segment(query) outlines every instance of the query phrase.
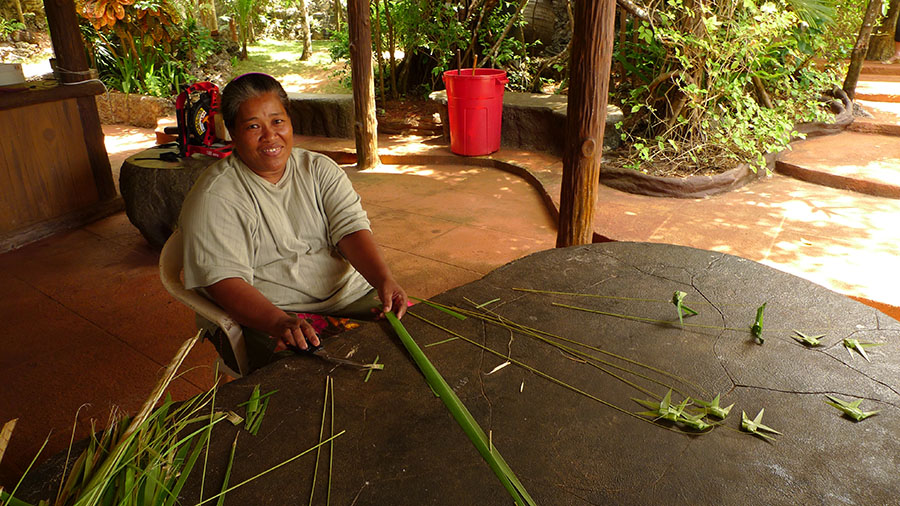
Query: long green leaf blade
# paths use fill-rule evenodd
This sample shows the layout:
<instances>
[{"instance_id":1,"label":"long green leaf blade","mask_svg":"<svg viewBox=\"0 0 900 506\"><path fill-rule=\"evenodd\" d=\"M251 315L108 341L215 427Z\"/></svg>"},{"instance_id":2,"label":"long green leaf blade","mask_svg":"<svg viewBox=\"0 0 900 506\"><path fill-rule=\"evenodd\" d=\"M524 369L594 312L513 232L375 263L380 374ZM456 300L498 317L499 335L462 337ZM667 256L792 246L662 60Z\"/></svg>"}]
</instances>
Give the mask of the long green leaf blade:
<instances>
[{"instance_id":1,"label":"long green leaf blade","mask_svg":"<svg viewBox=\"0 0 900 506\"><path fill-rule=\"evenodd\" d=\"M386 316L395 331L425 377L432 389L436 391L452 415L518 505L535 505L535 503L497 450L489 443L485 434L474 418L412 338L394 313L387 312Z\"/></svg>"}]
</instances>

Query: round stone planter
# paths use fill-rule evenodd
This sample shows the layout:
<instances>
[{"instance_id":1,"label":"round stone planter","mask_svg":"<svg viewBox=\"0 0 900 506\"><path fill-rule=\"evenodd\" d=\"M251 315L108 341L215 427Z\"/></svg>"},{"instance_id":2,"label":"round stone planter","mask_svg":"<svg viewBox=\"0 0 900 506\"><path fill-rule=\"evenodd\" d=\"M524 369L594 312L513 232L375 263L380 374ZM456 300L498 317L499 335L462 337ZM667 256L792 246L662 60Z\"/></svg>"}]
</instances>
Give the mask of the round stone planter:
<instances>
[{"instance_id":1,"label":"round stone planter","mask_svg":"<svg viewBox=\"0 0 900 506\"><path fill-rule=\"evenodd\" d=\"M601 169L600 183L612 188L631 193L651 196L685 198L700 198L719 194L739 188L764 175L761 171L754 171L745 163L728 171L711 176L692 176L684 178L655 176L628 169ZM819 122L799 124L795 127L797 131L810 137L840 133L852 123L854 118L850 109L843 109L835 118L833 122L827 123ZM769 154L765 156L767 169L773 171L778 154Z\"/></svg>"},{"instance_id":2,"label":"round stone planter","mask_svg":"<svg viewBox=\"0 0 900 506\"><path fill-rule=\"evenodd\" d=\"M684 198L700 198L718 194L739 188L751 181L763 176L762 171L754 171L746 163L725 172L711 176L692 176L683 178L675 177L662 177L645 174L635 170L623 169L601 169L600 183L612 188L630 193L650 196ZM771 170L774 166L775 157L770 155L766 157L767 167Z\"/></svg>"}]
</instances>

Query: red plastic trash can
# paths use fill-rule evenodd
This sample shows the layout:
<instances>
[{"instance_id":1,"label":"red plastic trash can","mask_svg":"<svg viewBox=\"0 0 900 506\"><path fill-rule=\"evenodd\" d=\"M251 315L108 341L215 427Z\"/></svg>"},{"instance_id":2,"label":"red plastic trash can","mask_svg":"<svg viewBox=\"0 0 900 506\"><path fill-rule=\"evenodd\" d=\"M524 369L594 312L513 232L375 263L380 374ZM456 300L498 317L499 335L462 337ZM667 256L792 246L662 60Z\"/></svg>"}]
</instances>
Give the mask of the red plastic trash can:
<instances>
[{"instance_id":1,"label":"red plastic trash can","mask_svg":"<svg viewBox=\"0 0 900 506\"><path fill-rule=\"evenodd\" d=\"M500 146L502 112L504 88L508 81L505 70L493 69L469 69L444 71L443 78L447 93L451 151L457 154L468 156L477 156L489 154L498 150Z\"/></svg>"}]
</instances>

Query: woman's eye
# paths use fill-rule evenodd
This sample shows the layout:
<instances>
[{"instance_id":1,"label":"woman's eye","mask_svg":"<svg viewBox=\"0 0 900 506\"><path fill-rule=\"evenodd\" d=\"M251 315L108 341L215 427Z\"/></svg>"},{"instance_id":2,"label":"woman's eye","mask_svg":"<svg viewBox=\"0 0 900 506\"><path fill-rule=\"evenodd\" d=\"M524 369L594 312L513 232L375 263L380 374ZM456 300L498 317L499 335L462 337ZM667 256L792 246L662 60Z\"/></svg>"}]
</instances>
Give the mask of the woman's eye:
<instances>
[{"instance_id":1,"label":"woman's eye","mask_svg":"<svg viewBox=\"0 0 900 506\"><path fill-rule=\"evenodd\" d=\"M275 119L273 123L276 124L281 124L285 121L282 119Z\"/></svg>"}]
</instances>

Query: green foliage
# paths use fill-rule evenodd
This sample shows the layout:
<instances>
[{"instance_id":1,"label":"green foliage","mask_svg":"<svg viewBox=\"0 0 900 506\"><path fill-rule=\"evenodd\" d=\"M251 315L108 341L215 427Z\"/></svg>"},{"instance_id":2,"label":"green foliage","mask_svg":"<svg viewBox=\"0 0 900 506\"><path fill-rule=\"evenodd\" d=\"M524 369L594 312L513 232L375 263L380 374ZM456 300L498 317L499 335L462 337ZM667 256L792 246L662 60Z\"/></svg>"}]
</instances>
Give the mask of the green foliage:
<instances>
[{"instance_id":1,"label":"green foliage","mask_svg":"<svg viewBox=\"0 0 900 506\"><path fill-rule=\"evenodd\" d=\"M132 43L118 31L98 30L88 23L82 23L81 29L93 66L97 69L101 79L109 88L128 93L135 93L163 97L170 97L177 94L187 84L197 80L189 71L190 66L201 62L220 50L219 44L213 40L208 31L197 23L194 18L188 17L182 26L172 30L180 34L171 45L171 51L153 44ZM155 0L142 0L149 5Z\"/></svg>"},{"instance_id":2,"label":"green foliage","mask_svg":"<svg viewBox=\"0 0 900 506\"><path fill-rule=\"evenodd\" d=\"M836 61L849 58L853 46L857 38L868 2L867 0L851 0L842 2L840 8L836 10L834 18L822 35L824 44L823 57L828 61Z\"/></svg>"},{"instance_id":3,"label":"green foliage","mask_svg":"<svg viewBox=\"0 0 900 506\"><path fill-rule=\"evenodd\" d=\"M17 30L22 30L26 28L24 24L16 20L11 19L7 19L0 17L0 38L4 38L8 37L11 33Z\"/></svg>"},{"instance_id":4,"label":"green foliage","mask_svg":"<svg viewBox=\"0 0 900 506\"><path fill-rule=\"evenodd\" d=\"M529 85L535 64L527 53L531 46L525 44L517 34L526 22L521 15L516 16L520 2L516 0L499 0L482 16L479 6L464 2L448 2L441 0L397 0L387 2L390 10L386 15L384 2L380 0L372 8L378 10L378 17L373 10L371 17L373 36L373 54L376 50L375 43L376 19L380 20L383 50L387 54L389 50L389 17L392 22L398 60L398 84L401 94L412 90L427 92L442 87L441 78L443 72L457 67L459 56L463 67L472 67L477 54L478 67L502 68L507 71L510 80L509 89L524 89ZM332 34L333 48L331 54L335 61L349 59L349 41L346 30ZM390 69L385 65L385 76L387 85ZM380 71L376 64L375 73ZM496 45L496 53L491 54Z\"/></svg>"},{"instance_id":5,"label":"green foliage","mask_svg":"<svg viewBox=\"0 0 900 506\"><path fill-rule=\"evenodd\" d=\"M820 95L838 81L834 74L814 68L811 60L824 49L823 26L810 25L784 3L767 2L758 6L749 0L739 5L696 2L689 10L678 0L669 0L664 9L657 12L659 22L653 27L645 23L628 28L636 33L639 42L618 47L614 58L623 65L624 77L634 84L627 96L621 97L625 112L632 114L622 132L623 138L632 142L632 168L646 162L705 168L723 167L749 160L755 169L765 167L764 154L785 149L792 138L799 136L793 126L799 122L828 120ZM767 107L759 92L759 84L771 98L772 108Z\"/></svg>"},{"instance_id":6,"label":"green foliage","mask_svg":"<svg viewBox=\"0 0 900 506\"><path fill-rule=\"evenodd\" d=\"M231 0L230 5L233 12L233 16L238 28L238 35L243 49L242 58L246 58L246 48L248 43L252 41L252 24L255 18L258 14L257 9L258 0Z\"/></svg>"}]
</instances>

